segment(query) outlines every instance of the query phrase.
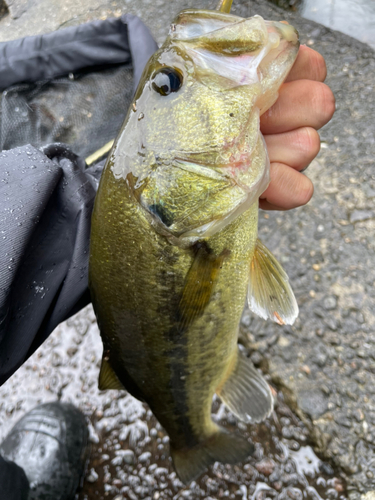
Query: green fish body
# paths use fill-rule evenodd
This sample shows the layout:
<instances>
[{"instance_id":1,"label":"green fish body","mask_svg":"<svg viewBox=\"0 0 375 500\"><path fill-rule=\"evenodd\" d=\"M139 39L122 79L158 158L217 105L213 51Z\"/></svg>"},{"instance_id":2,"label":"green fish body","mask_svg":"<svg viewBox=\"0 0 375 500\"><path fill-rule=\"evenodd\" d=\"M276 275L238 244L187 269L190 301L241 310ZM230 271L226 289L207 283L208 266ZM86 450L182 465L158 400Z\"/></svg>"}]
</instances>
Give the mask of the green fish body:
<instances>
[{"instance_id":1,"label":"green fish body","mask_svg":"<svg viewBox=\"0 0 375 500\"><path fill-rule=\"evenodd\" d=\"M259 116L275 102L278 89L292 65L298 50L298 35L291 26L265 21L259 17L244 19L228 14L223 8L221 12L198 10L183 11L172 25L167 41L149 61L122 129L113 147L102 176L93 212L90 257L90 288L104 347L103 360L99 383L100 389L125 388L134 396L146 402L169 435L172 458L179 477L186 483L199 476L214 461L235 463L244 459L253 451L251 443L220 428L211 418L212 399L215 392L242 421L259 422L272 412L273 402L269 386L237 347L239 323L247 295L250 308L263 317L282 323L293 323L298 309L285 273L272 255L257 238L258 199L269 183L269 163L264 142L259 130Z\"/></svg>"}]
</instances>

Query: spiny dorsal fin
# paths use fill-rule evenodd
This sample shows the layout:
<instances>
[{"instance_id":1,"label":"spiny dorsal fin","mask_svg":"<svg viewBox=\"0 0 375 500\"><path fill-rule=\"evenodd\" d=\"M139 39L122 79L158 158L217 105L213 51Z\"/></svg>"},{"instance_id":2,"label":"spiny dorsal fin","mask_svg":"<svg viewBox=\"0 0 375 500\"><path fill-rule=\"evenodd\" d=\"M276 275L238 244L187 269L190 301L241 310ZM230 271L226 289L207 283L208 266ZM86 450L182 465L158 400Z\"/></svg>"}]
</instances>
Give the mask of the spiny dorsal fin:
<instances>
[{"instance_id":1,"label":"spiny dorsal fin","mask_svg":"<svg viewBox=\"0 0 375 500\"><path fill-rule=\"evenodd\" d=\"M206 244L200 243L196 250L195 257L187 276L179 307L180 321L180 328L183 329L192 324L194 320L202 315L205 309L208 304L219 275L224 259L230 255L230 250L225 250L219 255L215 255Z\"/></svg>"},{"instance_id":2,"label":"spiny dorsal fin","mask_svg":"<svg viewBox=\"0 0 375 500\"><path fill-rule=\"evenodd\" d=\"M206 470L208 466L213 464L217 461L233 464L243 461L253 453L255 449L253 445L245 439L218 427L216 432L206 440L192 448L181 450L174 449L171 444L171 455L177 474L183 483L188 484L199 477Z\"/></svg>"},{"instance_id":3,"label":"spiny dorsal fin","mask_svg":"<svg viewBox=\"0 0 375 500\"><path fill-rule=\"evenodd\" d=\"M108 361L105 357L103 357L99 377L99 390L107 390L111 389L120 390L125 390L123 385L118 378Z\"/></svg>"},{"instance_id":4,"label":"spiny dorsal fin","mask_svg":"<svg viewBox=\"0 0 375 500\"><path fill-rule=\"evenodd\" d=\"M218 5L216 9L217 10L221 12L228 13L230 13L231 8L233 0L220 0Z\"/></svg>"},{"instance_id":5,"label":"spiny dorsal fin","mask_svg":"<svg viewBox=\"0 0 375 500\"><path fill-rule=\"evenodd\" d=\"M238 350L233 364L233 368L228 377L220 387L216 391L219 396L227 407L241 420L245 422L257 423L269 416L273 409L273 397L269 385L260 373L255 369L250 360Z\"/></svg>"},{"instance_id":6,"label":"spiny dorsal fin","mask_svg":"<svg viewBox=\"0 0 375 500\"><path fill-rule=\"evenodd\" d=\"M257 239L253 258L250 267L250 276L248 292L248 304L250 309L259 316L265 319L270 319L275 322L282 325L286 324L290 325L294 323L299 311L298 306L287 275L272 253L267 249L259 239Z\"/></svg>"}]
</instances>

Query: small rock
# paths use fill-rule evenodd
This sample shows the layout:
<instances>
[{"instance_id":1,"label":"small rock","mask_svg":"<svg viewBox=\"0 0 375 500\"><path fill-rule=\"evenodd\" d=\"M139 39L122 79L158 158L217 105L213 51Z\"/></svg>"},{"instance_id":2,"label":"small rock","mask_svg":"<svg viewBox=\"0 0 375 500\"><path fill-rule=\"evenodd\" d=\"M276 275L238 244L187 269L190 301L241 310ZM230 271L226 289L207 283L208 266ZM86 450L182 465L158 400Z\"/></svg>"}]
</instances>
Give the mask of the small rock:
<instances>
[{"instance_id":1,"label":"small rock","mask_svg":"<svg viewBox=\"0 0 375 500\"><path fill-rule=\"evenodd\" d=\"M307 389L299 391L298 396L298 403L301 409L306 413L312 418L315 419L324 414L328 409L328 401L326 397L322 391L318 389Z\"/></svg>"},{"instance_id":2,"label":"small rock","mask_svg":"<svg viewBox=\"0 0 375 500\"><path fill-rule=\"evenodd\" d=\"M359 422L362 422L360 421L364 420L364 415L361 409L357 408L359 409L354 410L352 414L355 419Z\"/></svg>"},{"instance_id":3,"label":"small rock","mask_svg":"<svg viewBox=\"0 0 375 500\"><path fill-rule=\"evenodd\" d=\"M75 347L70 347L67 349L67 353L69 357L71 357L75 355L77 353L78 349Z\"/></svg>"},{"instance_id":4,"label":"small rock","mask_svg":"<svg viewBox=\"0 0 375 500\"><path fill-rule=\"evenodd\" d=\"M322 353L318 353L315 359L317 364L321 367L324 367L328 358L328 356L326 353L320 352Z\"/></svg>"},{"instance_id":5,"label":"small rock","mask_svg":"<svg viewBox=\"0 0 375 500\"><path fill-rule=\"evenodd\" d=\"M133 465L135 462L135 456L133 451L131 450L124 450L122 457L124 462L129 465Z\"/></svg>"},{"instance_id":6,"label":"small rock","mask_svg":"<svg viewBox=\"0 0 375 500\"><path fill-rule=\"evenodd\" d=\"M332 466L328 463L324 462L320 462L319 464L319 468L322 473L326 475L331 476L334 474L334 470Z\"/></svg>"},{"instance_id":7,"label":"small rock","mask_svg":"<svg viewBox=\"0 0 375 500\"><path fill-rule=\"evenodd\" d=\"M282 487L282 483L279 481L276 482L272 484L274 485L272 485L275 490L279 491Z\"/></svg>"},{"instance_id":8,"label":"small rock","mask_svg":"<svg viewBox=\"0 0 375 500\"><path fill-rule=\"evenodd\" d=\"M338 320L332 316L328 316L324 321L325 325L328 326L329 329L333 331L337 331L339 324Z\"/></svg>"},{"instance_id":9,"label":"small rock","mask_svg":"<svg viewBox=\"0 0 375 500\"><path fill-rule=\"evenodd\" d=\"M325 309L328 310L332 310L336 308L337 306L337 297L332 295L333 296L328 296L324 299L324 303L323 304Z\"/></svg>"},{"instance_id":10,"label":"small rock","mask_svg":"<svg viewBox=\"0 0 375 500\"><path fill-rule=\"evenodd\" d=\"M255 465L256 469L262 474L266 476L269 476L273 471L275 467L275 463L273 460L269 459L263 459L263 460Z\"/></svg>"},{"instance_id":11,"label":"small rock","mask_svg":"<svg viewBox=\"0 0 375 500\"><path fill-rule=\"evenodd\" d=\"M300 370L306 374L306 375L310 375L311 374L311 370L309 366L308 365L304 365L299 369L302 369Z\"/></svg>"},{"instance_id":12,"label":"small rock","mask_svg":"<svg viewBox=\"0 0 375 500\"><path fill-rule=\"evenodd\" d=\"M338 480L336 480L335 483L335 489L338 493L342 493L344 490L343 484Z\"/></svg>"},{"instance_id":13,"label":"small rock","mask_svg":"<svg viewBox=\"0 0 375 500\"><path fill-rule=\"evenodd\" d=\"M283 336L280 336L277 343L281 347L288 347L290 345L290 341L287 337Z\"/></svg>"},{"instance_id":14,"label":"small rock","mask_svg":"<svg viewBox=\"0 0 375 500\"><path fill-rule=\"evenodd\" d=\"M355 210L351 213L350 218L350 222L353 223L370 219L374 217L374 213L372 211L362 210Z\"/></svg>"},{"instance_id":15,"label":"small rock","mask_svg":"<svg viewBox=\"0 0 375 500\"><path fill-rule=\"evenodd\" d=\"M144 463L148 461L150 459L151 455L151 453L149 452L145 452L143 453L139 456L138 460L140 463Z\"/></svg>"},{"instance_id":16,"label":"small rock","mask_svg":"<svg viewBox=\"0 0 375 500\"><path fill-rule=\"evenodd\" d=\"M115 466L119 466L122 465L123 461L123 457L121 456L117 456L111 460L111 464Z\"/></svg>"},{"instance_id":17,"label":"small rock","mask_svg":"<svg viewBox=\"0 0 375 500\"><path fill-rule=\"evenodd\" d=\"M97 481L99 477L99 476L96 472L94 468L91 468L91 469L88 476L86 478L87 481L91 483L93 483Z\"/></svg>"},{"instance_id":18,"label":"small rock","mask_svg":"<svg viewBox=\"0 0 375 500\"><path fill-rule=\"evenodd\" d=\"M250 358L253 363L255 366L259 366L263 360L264 359L262 355L262 354L257 351L255 351L251 354Z\"/></svg>"}]
</instances>

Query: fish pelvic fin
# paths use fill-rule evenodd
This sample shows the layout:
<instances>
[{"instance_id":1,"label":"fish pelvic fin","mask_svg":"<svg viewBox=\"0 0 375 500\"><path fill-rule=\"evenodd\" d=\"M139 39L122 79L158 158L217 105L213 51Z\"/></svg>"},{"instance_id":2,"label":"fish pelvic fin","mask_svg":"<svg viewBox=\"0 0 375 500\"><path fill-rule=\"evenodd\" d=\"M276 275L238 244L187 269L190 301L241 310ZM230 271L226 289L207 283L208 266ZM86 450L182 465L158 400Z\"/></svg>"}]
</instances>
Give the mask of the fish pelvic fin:
<instances>
[{"instance_id":1,"label":"fish pelvic fin","mask_svg":"<svg viewBox=\"0 0 375 500\"><path fill-rule=\"evenodd\" d=\"M117 390L124 390L125 388L118 378L110 364L108 360L103 356L99 377L99 381L98 386L99 390L108 390L112 389Z\"/></svg>"},{"instance_id":2,"label":"fish pelvic fin","mask_svg":"<svg viewBox=\"0 0 375 500\"><path fill-rule=\"evenodd\" d=\"M224 463L235 464L243 461L253 453L255 449L253 445L245 439L232 433L229 433L224 429L218 426L216 432L206 440L190 449L174 449L171 444L171 454L176 473L184 484L188 484L199 477L211 465L218 461Z\"/></svg>"},{"instance_id":3,"label":"fish pelvic fin","mask_svg":"<svg viewBox=\"0 0 375 500\"><path fill-rule=\"evenodd\" d=\"M250 276L248 292L248 304L250 309L256 314L265 319L269 319L281 325L289 325L293 324L298 315L298 306L293 292L291 288L287 274L274 256L258 238L257 240L253 258L250 267Z\"/></svg>"},{"instance_id":4,"label":"fish pelvic fin","mask_svg":"<svg viewBox=\"0 0 375 500\"><path fill-rule=\"evenodd\" d=\"M238 349L228 376L216 391L219 396L232 413L233 413L242 421L249 423L259 423L271 414L273 410L273 397L268 383L263 377L255 368L249 359Z\"/></svg>"}]
</instances>

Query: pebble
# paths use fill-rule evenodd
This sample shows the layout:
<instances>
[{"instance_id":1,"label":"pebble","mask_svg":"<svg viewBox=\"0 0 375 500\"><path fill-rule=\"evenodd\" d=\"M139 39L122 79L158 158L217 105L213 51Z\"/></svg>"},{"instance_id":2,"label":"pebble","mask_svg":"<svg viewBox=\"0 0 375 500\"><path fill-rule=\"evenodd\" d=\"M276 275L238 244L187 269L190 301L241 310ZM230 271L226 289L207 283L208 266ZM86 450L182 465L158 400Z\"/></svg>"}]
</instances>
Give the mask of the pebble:
<instances>
[{"instance_id":1,"label":"pebble","mask_svg":"<svg viewBox=\"0 0 375 500\"><path fill-rule=\"evenodd\" d=\"M151 457L151 453L149 452L144 452L138 457L138 461L141 463L144 463L148 461Z\"/></svg>"},{"instance_id":2,"label":"pebble","mask_svg":"<svg viewBox=\"0 0 375 500\"><path fill-rule=\"evenodd\" d=\"M350 222L353 223L370 219L374 217L375 216L374 212L365 210L354 210L350 215Z\"/></svg>"},{"instance_id":3,"label":"pebble","mask_svg":"<svg viewBox=\"0 0 375 500\"><path fill-rule=\"evenodd\" d=\"M93 483L97 481L99 477L99 476L95 470L94 468L91 468L89 473L87 477L86 475L86 480L91 483Z\"/></svg>"},{"instance_id":4,"label":"pebble","mask_svg":"<svg viewBox=\"0 0 375 500\"><path fill-rule=\"evenodd\" d=\"M325 462L320 462L319 464L319 468L321 472L329 476L331 476L334 474L334 470L332 466L329 463Z\"/></svg>"},{"instance_id":5,"label":"pebble","mask_svg":"<svg viewBox=\"0 0 375 500\"><path fill-rule=\"evenodd\" d=\"M335 296L327 296L324 300L323 304L325 309L328 310L332 310L336 308L337 306L337 297Z\"/></svg>"},{"instance_id":6,"label":"pebble","mask_svg":"<svg viewBox=\"0 0 375 500\"><path fill-rule=\"evenodd\" d=\"M273 471L275 467L275 463L273 460L269 459L263 459L263 460L255 465L256 469L262 474L266 476L269 476Z\"/></svg>"},{"instance_id":7,"label":"pebble","mask_svg":"<svg viewBox=\"0 0 375 500\"><path fill-rule=\"evenodd\" d=\"M131 450L124 450L124 452L122 456L125 463L129 465L133 465L135 462L135 456L133 451Z\"/></svg>"}]
</instances>

